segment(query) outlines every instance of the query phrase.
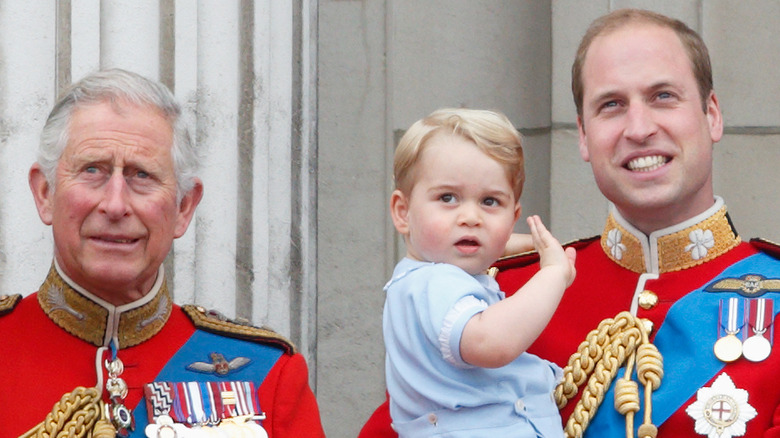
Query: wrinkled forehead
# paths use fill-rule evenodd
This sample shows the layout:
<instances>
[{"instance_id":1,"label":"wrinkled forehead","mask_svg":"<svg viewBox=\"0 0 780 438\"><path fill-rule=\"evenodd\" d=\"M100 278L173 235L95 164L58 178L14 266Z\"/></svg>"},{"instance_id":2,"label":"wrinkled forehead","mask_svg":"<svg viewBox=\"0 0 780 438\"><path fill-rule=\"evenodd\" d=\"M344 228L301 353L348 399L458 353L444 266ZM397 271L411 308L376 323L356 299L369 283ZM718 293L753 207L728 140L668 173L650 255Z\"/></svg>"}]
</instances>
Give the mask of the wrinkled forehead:
<instances>
[{"instance_id":1,"label":"wrinkled forehead","mask_svg":"<svg viewBox=\"0 0 780 438\"><path fill-rule=\"evenodd\" d=\"M153 107L127 103L121 104L114 102L103 102L95 104L85 105L74 109L68 129L68 140L63 155L75 154L98 157L128 157L132 156L145 157L170 157L173 140L173 131L169 122L162 112Z\"/></svg>"}]
</instances>

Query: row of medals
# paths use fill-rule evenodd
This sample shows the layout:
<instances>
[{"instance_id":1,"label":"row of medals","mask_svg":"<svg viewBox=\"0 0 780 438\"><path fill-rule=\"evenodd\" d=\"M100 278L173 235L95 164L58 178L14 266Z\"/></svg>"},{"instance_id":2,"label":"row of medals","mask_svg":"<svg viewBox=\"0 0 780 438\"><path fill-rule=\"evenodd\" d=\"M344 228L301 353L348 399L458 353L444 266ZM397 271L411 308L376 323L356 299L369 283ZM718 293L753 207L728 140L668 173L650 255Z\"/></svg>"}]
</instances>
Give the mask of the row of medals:
<instances>
[{"instance_id":1,"label":"row of medals","mask_svg":"<svg viewBox=\"0 0 780 438\"><path fill-rule=\"evenodd\" d=\"M154 424L148 424L144 431L147 438L179 438L202 437L235 438L268 438L268 434L263 427L253 421L252 415L225 419L215 426L197 426L189 428L182 424L176 424L170 416L162 415L157 418ZM106 416L116 428L119 437L127 437L134 427L132 415L123 403L128 391L127 383L120 376L124 370L122 361L117 357L110 361L106 359L105 366L108 372L108 378L106 386L111 401L110 405L106 405Z\"/></svg>"},{"instance_id":2,"label":"row of medals","mask_svg":"<svg viewBox=\"0 0 780 438\"><path fill-rule=\"evenodd\" d=\"M197 426L189 428L182 424L178 424L174 423L171 417L167 415L157 417L155 424L151 424L146 427L145 432L146 436L150 438L214 437L223 438L268 438L267 432L259 425L253 421L248 421L250 417L239 417L222 420L217 426Z\"/></svg>"},{"instance_id":3,"label":"row of medals","mask_svg":"<svg viewBox=\"0 0 780 438\"><path fill-rule=\"evenodd\" d=\"M743 341L738 336L743 329L735 325L736 315L737 298L732 298L728 300L728 317L729 321L727 325L726 335L718 339L713 348L715 356L720 360L724 362L732 362L743 356L748 360L754 362L760 362L769 357L772 347L771 342L764 336L766 329L764 318L764 312L766 304L765 299L761 299L753 300L758 307L757 316L757 321L752 329L753 334Z\"/></svg>"}]
</instances>

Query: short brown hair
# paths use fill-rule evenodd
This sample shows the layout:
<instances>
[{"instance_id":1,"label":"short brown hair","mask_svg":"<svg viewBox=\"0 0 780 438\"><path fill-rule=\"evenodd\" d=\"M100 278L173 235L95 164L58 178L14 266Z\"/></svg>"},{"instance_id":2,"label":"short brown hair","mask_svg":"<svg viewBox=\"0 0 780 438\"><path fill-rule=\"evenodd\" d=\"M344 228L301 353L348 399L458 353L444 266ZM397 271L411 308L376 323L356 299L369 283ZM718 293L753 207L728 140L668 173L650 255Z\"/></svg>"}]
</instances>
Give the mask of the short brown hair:
<instances>
[{"instance_id":1,"label":"short brown hair","mask_svg":"<svg viewBox=\"0 0 780 438\"><path fill-rule=\"evenodd\" d=\"M698 86L703 109L706 113L706 101L713 88L712 69L708 49L700 36L683 22L651 11L636 9L619 9L597 19L592 23L581 40L572 68L572 92L578 116L582 117L584 92L582 72L588 50L594 39L619 29L629 24L638 23L651 24L670 29L676 33L687 53L692 65L692 70Z\"/></svg>"},{"instance_id":2,"label":"short brown hair","mask_svg":"<svg viewBox=\"0 0 780 438\"><path fill-rule=\"evenodd\" d=\"M401 138L395 152L394 161L394 179L396 188L409 195L414 185L414 168L429 140L438 133L447 133L457 135L475 143L477 147L499 163L506 169L507 175L513 188L516 200L518 200L522 191L525 176L522 143L520 134L504 114L492 111L457 108L448 108L435 111L426 117L414 123Z\"/></svg>"}]
</instances>

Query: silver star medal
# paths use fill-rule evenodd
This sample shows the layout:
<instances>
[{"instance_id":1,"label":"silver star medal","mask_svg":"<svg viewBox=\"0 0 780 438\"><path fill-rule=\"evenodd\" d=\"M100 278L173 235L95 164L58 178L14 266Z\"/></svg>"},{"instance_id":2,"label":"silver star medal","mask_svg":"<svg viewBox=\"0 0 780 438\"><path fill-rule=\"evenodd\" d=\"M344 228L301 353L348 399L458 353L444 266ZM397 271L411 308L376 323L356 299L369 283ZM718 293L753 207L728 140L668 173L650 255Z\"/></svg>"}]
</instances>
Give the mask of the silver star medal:
<instances>
[{"instance_id":1,"label":"silver star medal","mask_svg":"<svg viewBox=\"0 0 780 438\"><path fill-rule=\"evenodd\" d=\"M698 389L696 401L686 408L686 413L695 420L695 433L712 438L728 438L744 436L746 432L746 423L757 415L757 411L748 403L748 392L743 389L736 388L732 380L726 373L721 373L710 387L705 387Z\"/></svg>"}]
</instances>

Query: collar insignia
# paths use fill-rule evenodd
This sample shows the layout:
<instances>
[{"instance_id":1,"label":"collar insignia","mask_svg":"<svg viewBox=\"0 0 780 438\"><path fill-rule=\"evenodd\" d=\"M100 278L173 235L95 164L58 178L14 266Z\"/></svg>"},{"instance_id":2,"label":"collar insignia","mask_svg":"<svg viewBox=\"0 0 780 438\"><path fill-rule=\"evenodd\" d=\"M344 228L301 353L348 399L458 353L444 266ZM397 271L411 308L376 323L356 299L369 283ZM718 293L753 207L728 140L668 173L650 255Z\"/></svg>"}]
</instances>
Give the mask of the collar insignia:
<instances>
[{"instance_id":1,"label":"collar insignia","mask_svg":"<svg viewBox=\"0 0 780 438\"><path fill-rule=\"evenodd\" d=\"M153 337L161 331L172 312L173 304L164 279L164 272L162 266L158 274L158 279L151 291L143 298L135 302L121 306L114 306L104 301L78 286L61 273L55 262L51 267L48 275L37 294L38 301L42 309L53 322L69 333L95 346L107 346L115 336L118 340L118 348L122 349L137 345Z\"/></svg>"},{"instance_id":2,"label":"collar insignia","mask_svg":"<svg viewBox=\"0 0 780 438\"><path fill-rule=\"evenodd\" d=\"M633 272L640 273L650 272L661 273L677 271L697 266L718 257L738 245L742 241L733 228L722 199L719 198L711 209L699 216L683 223L653 232L648 236L632 226L613 208L607 220L601 239L602 248L609 258L619 265Z\"/></svg>"},{"instance_id":3,"label":"collar insignia","mask_svg":"<svg viewBox=\"0 0 780 438\"><path fill-rule=\"evenodd\" d=\"M712 438L731 438L745 435L746 429L746 423L757 415L757 411L748 403L748 392L743 389L736 388L732 380L726 373L721 373L710 387L704 387L697 390L697 400L686 408L687 414L695 420L695 433Z\"/></svg>"},{"instance_id":4,"label":"collar insignia","mask_svg":"<svg viewBox=\"0 0 780 438\"><path fill-rule=\"evenodd\" d=\"M756 297L761 296L768 292L775 292L780 291L780 279L769 279L759 274L747 274L737 278L727 278L719 280L708 285L704 290L708 292L735 292L746 297Z\"/></svg>"},{"instance_id":5,"label":"collar insignia","mask_svg":"<svg viewBox=\"0 0 780 438\"><path fill-rule=\"evenodd\" d=\"M231 372L243 367L249 363L251 359L244 357L237 357L229 361L228 362L222 353L211 353L210 355L211 363L203 362L195 362L185 367L189 370L204 373L213 373L222 376L229 374Z\"/></svg>"}]
</instances>

